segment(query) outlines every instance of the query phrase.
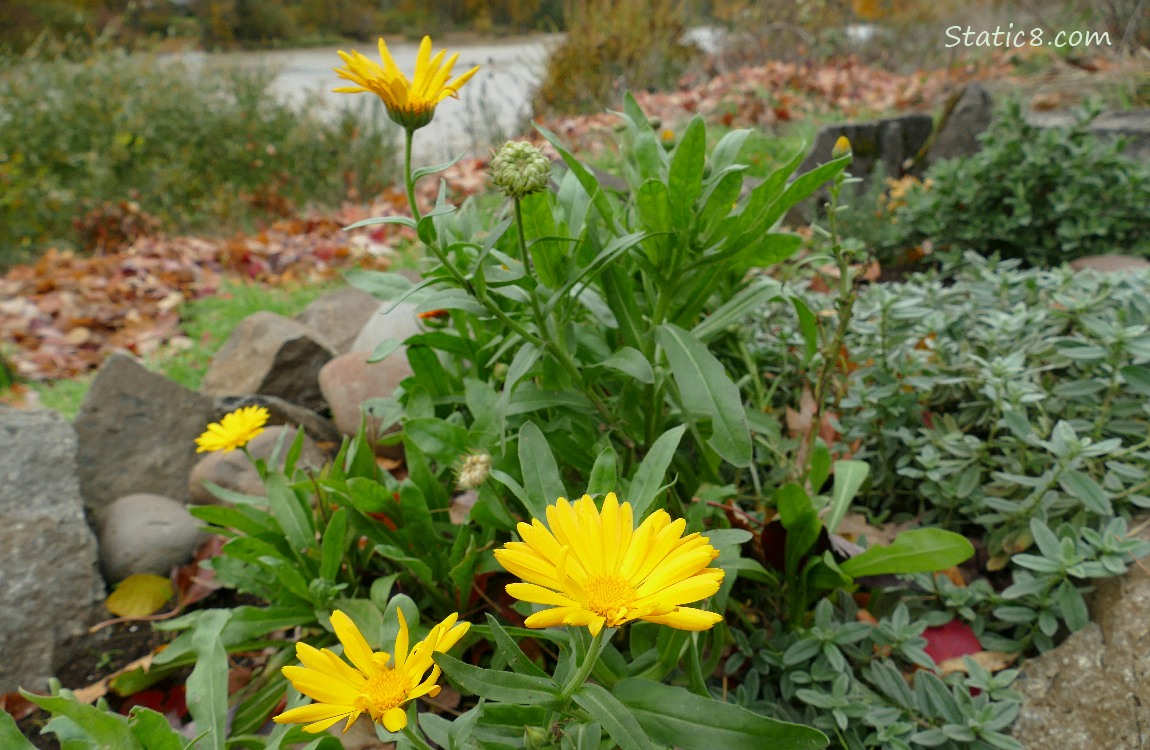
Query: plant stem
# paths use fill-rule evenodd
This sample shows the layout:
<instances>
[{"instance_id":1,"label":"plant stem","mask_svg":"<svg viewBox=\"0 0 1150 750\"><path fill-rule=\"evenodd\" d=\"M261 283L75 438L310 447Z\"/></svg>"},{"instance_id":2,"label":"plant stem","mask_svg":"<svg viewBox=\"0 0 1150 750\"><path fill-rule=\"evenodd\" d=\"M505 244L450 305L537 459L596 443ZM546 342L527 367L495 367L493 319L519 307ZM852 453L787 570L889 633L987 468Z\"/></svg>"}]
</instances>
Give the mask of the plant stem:
<instances>
[{"instance_id":1,"label":"plant stem","mask_svg":"<svg viewBox=\"0 0 1150 750\"><path fill-rule=\"evenodd\" d=\"M421 737L419 733L415 731L409 722L402 731L405 736L411 741L413 745L420 750L433 750L431 746Z\"/></svg>"},{"instance_id":2,"label":"plant stem","mask_svg":"<svg viewBox=\"0 0 1150 750\"><path fill-rule=\"evenodd\" d=\"M562 702L566 703L585 682L593 670L605 643L604 633L610 631L612 635L615 629L609 628L604 628L594 635L588 649L586 657L581 665L564 686L561 696Z\"/></svg>"},{"instance_id":3,"label":"plant stem","mask_svg":"<svg viewBox=\"0 0 1150 750\"><path fill-rule=\"evenodd\" d=\"M404 178L407 196L414 220L418 223L422 217L417 205L416 201L414 188L415 184L411 167L414 130L410 128L405 128Z\"/></svg>"}]
</instances>

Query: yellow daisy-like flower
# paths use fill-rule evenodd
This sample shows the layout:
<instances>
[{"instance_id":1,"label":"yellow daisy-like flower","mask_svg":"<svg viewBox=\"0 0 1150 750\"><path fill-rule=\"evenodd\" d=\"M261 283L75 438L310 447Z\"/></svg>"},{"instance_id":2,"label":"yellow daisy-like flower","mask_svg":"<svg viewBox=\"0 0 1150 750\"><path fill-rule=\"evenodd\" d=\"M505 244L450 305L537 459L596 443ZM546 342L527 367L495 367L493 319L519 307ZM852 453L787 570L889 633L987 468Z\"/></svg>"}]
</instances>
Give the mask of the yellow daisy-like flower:
<instances>
[{"instance_id":1,"label":"yellow daisy-like flower","mask_svg":"<svg viewBox=\"0 0 1150 750\"><path fill-rule=\"evenodd\" d=\"M524 580L505 587L510 595L522 601L553 606L530 615L524 623L531 629L562 625L587 626L594 636L604 627L618 627L632 620L643 620L686 630L706 630L722 620L722 615L681 605L706 599L717 591L725 573L720 569L707 567L719 554L706 538L695 532L683 538L684 519L673 520L663 509L653 512L635 529L630 503L619 504L614 492L606 495L601 514L588 494L572 504L562 497L545 511L549 528L537 519L517 525L522 542L509 542L494 553L501 566Z\"/></svg>"},{"instance_id":2,"label":"yellow daisy-like flower","mask_svg":"<svg viewBox=\"0 0 1150 750\"><path fill-rule=\"evenodd\" d=\"M316 649L303 642L297 643L297 656L303 665L283 667L283 673L296 689L317 702L291 709L273 718L276 723L301 723L305 732L319 733L346 718L345 733L363 712L392 732L398 732L408 725L404 704L423 695L436 696L441 689L436 683L440 675L440 668L432 662L432 653L449 651L469 629L470 622L456 623L457 614L453 614L431 629L427 637L408 651L409 633L402 610L397 609L400 628L396 639L394 657L384 652L373 652L359 630L346 614L338 610L331 615L331 622L350 665L329 649ZM422 678L430 667L431 673L427 680Z\"/></svg>"},{"instance_id":3,"label":"yellow daisy-like flower","mask_svg":"<svg viewBox=\"0 0 1150 750\"><path fill-rule=\"evenodd\" d=\"M196 439L197 453L221 451L227 452L242 447L261 433L270 415L268 410L261 406L248 406L236 410L224 416L220 422L208 424L206 431Z\"/></svg>"},{"instance_id":4,"label":"yellow daisy-like flower","mask_svg":"<svg viewBox=\"0 0 1150 750\"><path fill-rule=\"evenodd\" d=\"M442 50L432 58L430 37L424 36L419 49L413 78L410 82L400 70L382 38L377 42L383 66L354 50L349 54L342 51L338 52L347 67L334 69L340 77L356 85L333 89L339 93L372 92L382 100L391 119L409 130L421 128L432 121L437 104L449 96L458 97L458 90L479 70L478 65L447 83L459 53L454 54L444 62L446 50Z\"/></svg>"}]
</instances>

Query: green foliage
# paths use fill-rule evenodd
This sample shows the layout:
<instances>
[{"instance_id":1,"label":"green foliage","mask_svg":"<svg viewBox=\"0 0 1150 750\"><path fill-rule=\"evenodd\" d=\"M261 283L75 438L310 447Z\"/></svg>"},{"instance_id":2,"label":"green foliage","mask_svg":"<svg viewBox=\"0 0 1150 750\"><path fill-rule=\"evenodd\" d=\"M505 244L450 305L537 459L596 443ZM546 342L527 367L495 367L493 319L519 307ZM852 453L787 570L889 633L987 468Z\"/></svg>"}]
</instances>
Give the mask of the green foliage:
<instances>
[{"instance_id":1,"label":"green foliage","mask_svg":"<svg viewBox=\"0 0 1150 750\"><path fill-rule=\"evenodd\" d=\"M393 150L381 114L349 113L325 120L314 106L299 111L277 101L268 87L271 75L263 73L193 70L175 60L94 49L81 63L41 56L0 71L0 237L0 264L11 263L57 241L83 246L85 237L102 237L100 229L117 229L126 217L145 230L157 219L166 231L237 227L254 220L273 218L309 202L336 203L351 193L364 194L383 189Z\"/></svg>"},{"instance_id":2,"label":"green foliage","mask_svg":"<svg viewBox=\"0 0 1150 750\"><path fill-rule=\"evenodd\" d=\"M931 671L935 665L924 651L926 623L901 604L873 625L857 622L858 607L851 598L843 595L821 601L815 609L812 628L771 638L769 629L733 630L735 648L722 667L725 674L739 681L733 692L734 702L758 710L773 710L783 718L817 727L835 739L837 747L853 750L871 746L904 750L914 747L969 748L1020 750L1021 745L1004 734L1017 714L1022 699L1008 688L1018 672L1010 669L993 675L970 659L966 661L967 671L941 678ZM913 682L903 675L915 669Z\"/></svg>"},{"instance_id":3,"label":"green foliage","mask_svg":"<svg viewBox=\"0 0 1150 750\"><path fill-rule=\"evenodd\" d=\"M1121 143L1102 140L1085 130L1089 114L1071 128L1040 128L1027 123L1017 102L1002 110L982 137L983 149L970 157L943 162L929 169L930 188L919 186L907 192L904 205L894 213L904 246L930 238L938 250L950 250L952 258L968 248L986 256L996 253L1005 259L1020 259L1033 266L1052 266L1081 256L1119 252L1136 255L1150 255L1150 226L1144 213L1150 201L1150 166L1121 156Z\"/></svg>"}]
</instances>

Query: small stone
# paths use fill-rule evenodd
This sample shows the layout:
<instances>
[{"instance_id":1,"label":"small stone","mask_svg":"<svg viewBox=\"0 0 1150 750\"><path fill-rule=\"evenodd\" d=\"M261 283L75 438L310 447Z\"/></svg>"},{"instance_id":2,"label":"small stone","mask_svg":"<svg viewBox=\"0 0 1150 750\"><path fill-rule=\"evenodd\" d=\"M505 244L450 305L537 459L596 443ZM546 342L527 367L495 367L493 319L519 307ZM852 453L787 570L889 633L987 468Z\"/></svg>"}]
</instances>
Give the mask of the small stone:
<instances>
[{"instance_id":1,"label":"small stone","mask_svg":"<svg viewBox=\"0 0 1150 750\"><path fill-rule=\"evenodd\" d=\"M355 435L363 418L361 406L367 399L391 397L401 381L414 374L405 355L406 350L402 347L378 363L367 363L367 353L354 351L335 357L319 373L319 386L332 411L333 419L343 435ZM402 455L402 447L398 446L376 446L376 454L397 459ZM380 423L377 418L368 421L368 434L373 440L378 437Z\"/></svg>"},{"instance_id":2,"label":"small stone","mask_svg":"<svg viewBox=\"0 0 1150 750\"><path fill-rule=\"evenodd\" d=\"M138 572L167 576L172 566L184 564L190 560L195 550L208 537L200 528L201 522L191 516L183 503L168 497L149 493L137 493L118 498L106 508L99 531L101 564L107 581L112 584Z\"/></svg>"},{"instance_id":3,"label":"small stone","mask_svg":"<svg viewBox=\"0 0 1150 750\"><path fill-rule=\"evenodd\" d=\"M204 483L209 482L242 494L261 496L265 494L263 484L255 467L242 450L235 450L228 452L217 452L206 454L194 467L189 477L189 491L192 504L222 504L223 502L208 490ZM269 461L276 445L282 435L283 442L274 468L282 471L286 454L295 438L296 428L279 425L267 428L246 446L252 458ZM312 438L305 435L302 449L296 467L322 468L327 458Z\"/></svg>"},{"instance_id":4,"label":"small stone","mask_svg":"<svg viewBox=\"0 0 1150 750\"><path fill-rule=\"evenodd\" d=\"M266 311L260 311L249 316L239 323L214 357L202 382L201 389L204 393L217 396L252 393L271 395L313 410L321 410L324 404L315 381L319 369L336 353L320 340L320 335L300 322Z\"/></svg>"}]
</instances>

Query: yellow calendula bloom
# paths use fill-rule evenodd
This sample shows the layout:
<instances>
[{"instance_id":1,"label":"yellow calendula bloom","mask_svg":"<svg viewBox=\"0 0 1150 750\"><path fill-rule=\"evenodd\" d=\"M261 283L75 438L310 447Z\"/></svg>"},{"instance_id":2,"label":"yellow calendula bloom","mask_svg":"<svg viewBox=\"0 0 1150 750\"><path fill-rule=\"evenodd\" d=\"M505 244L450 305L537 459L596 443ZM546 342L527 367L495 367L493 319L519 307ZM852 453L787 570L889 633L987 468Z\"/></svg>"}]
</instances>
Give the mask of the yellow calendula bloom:
<instances>
[{"instance_id":1,"label":"yellow calendula bloom","mask_svg":"<svg viewBox=\"0 0 1150 750\"><path fill-rule=\"evenodd\" d=\"M449 78L459 53L454 54L444 62L446 50L442 50L432 57L430 37L424 36L419 49L413 78L410 82L400 70L381 37L378 44L382 65L353 50L350 54L343 51L338 52L347 67L334 69L338 76L356 85L333 89L339 93L372 92L382 100L391 119L409 130L416 130L432 121L437 104L449 96L458 97L458 90L479 70L477 65L448 83Z\"/></svg>"},{"instance_id":2,"label":"yellow calendula bloom","mask_svg":"<svg viewBox=\"0 0 1150 750\"><path fill-rule=\"evenodd\" d=\"M615 493L607 494L600 512L588 494L573 504L562 498L546 510L547 526L537 519L517 525L522 542L510 542L494 553L501 566L524 580L506 587L508 594L522 601L553 606L530 615L524 624L537 629L560 625L587 626L594 636L604 627L618 627L632 620L643 620L685 630L707 630L723 619L720 614L681 605L701 601L717 592L725 572L708 566L719 554L706 538L695 532L684 537L685 520L673 520L663 509L653 512L635 529L630 503L619 504Z\"/></svg>"},{"instance_id":3,"label":"yellow calendula bloom","mask_svg":"<svg viewBox=\"0 0 1150 750\"><path fill-rule=\"evenodd\" d=\"M263 432L264 427L270 416L269 411L263 406L248 406L236 410L224 416L220 422L208 424L206 431L196 439L197 453L221 451L227 452L242 447Z\"/></svg>"},{"instance_id":4,"label":"yellow calendula bloom","mask_svg":"<svg viewBox=\"0 0 1150 750\"><path fill-rule=\"evenodd\" d=\"M401 609L397 609L400 626L393 655L373 651L351 619L340 610L333 612L331 622L350 665L329 649L316 649L303 642L297 643L297 656L303 665L283 667L282 672L296 689L317 702L286 711L272 719L279 724L295 723L304 724L304 732L319 733L346 718L345 733L363 712L392 732L398 732L408 725L404 704L423 695L434 696L441 690L437 683L441 669L431 661L433 652L445 652L455 645L471 626L468 622L456 623L457 617L454 613L433 628L425 639L408 650L409 631ZM431 675L424 680L424 675L430 667Z\"/></svg>"}]
</instances>

